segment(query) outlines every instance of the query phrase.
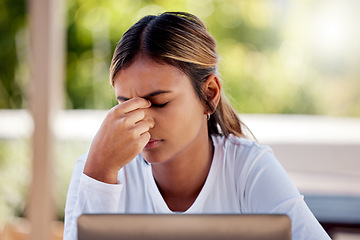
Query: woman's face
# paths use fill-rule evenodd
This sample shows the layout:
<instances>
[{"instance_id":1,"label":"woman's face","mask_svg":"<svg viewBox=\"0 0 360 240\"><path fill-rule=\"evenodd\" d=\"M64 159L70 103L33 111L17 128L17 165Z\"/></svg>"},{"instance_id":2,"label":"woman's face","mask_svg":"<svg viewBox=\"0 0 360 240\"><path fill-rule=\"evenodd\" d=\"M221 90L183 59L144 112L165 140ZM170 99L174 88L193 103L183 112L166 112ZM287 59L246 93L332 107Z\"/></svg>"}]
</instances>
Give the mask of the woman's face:
<instances>
[{"instance_id":1,"label":"woman's face","mask_svg":"<svg viewBox=\"0 0 360 240\"><path fill-rule=\"evenodd\" d=\"M144 110L146 116L154 120L154 127L150 129L151 139L142 152L143 157L150 163L162 163L174 159L185 157L191 157L192 151L196 151L197 146L203 144L204 136L208 138L206 115L206 111L195 91L190 80L185 74L175 67L168 64L160 64L155 62L148 58L143 58L139 57L127 68L118 72L114 79L114 85L116 98L120 103L129 99L136 97L141 97L150 100L152 104L150 108Z\"/></svg>"}]
</instances>

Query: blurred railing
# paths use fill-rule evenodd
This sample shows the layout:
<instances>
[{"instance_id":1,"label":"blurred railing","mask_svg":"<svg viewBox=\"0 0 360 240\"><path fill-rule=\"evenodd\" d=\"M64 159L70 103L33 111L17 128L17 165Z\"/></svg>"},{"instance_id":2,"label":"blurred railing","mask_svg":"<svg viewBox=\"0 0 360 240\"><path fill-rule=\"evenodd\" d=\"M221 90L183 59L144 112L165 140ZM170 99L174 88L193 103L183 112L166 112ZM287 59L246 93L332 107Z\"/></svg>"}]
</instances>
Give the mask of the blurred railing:
<instances>
[{"instance_id":1,"label":"blurred railing","mask_svg":"<svg viewBox=\"0 0 360 240\"><path fill-rule=\"evenodd\" d=\"M259 143L271 146L276 156L301 192L321 194L342 194L360 196L360 118L348 118L300 115L276 115L244 114L240 117L254 134ZM67 110L60 112L53 125L56 138L64 140L69 139L91 142L106 114L106 110ZM0 115L0 139L12 139L24 137L30 137L33 129L31 117L26 110L1 110Z\"/></svg>"}]
</instances>

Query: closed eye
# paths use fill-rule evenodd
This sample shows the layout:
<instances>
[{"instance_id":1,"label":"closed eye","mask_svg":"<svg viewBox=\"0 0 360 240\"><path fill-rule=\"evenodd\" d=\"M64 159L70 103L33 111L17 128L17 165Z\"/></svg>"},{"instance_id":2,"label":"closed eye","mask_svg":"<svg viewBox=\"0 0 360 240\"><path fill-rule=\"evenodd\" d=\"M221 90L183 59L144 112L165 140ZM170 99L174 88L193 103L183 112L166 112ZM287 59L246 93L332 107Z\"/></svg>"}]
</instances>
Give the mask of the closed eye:
<instances>
[{"instance_id":1,"label":"closed eye","mask_svg":"<svg viewBox=\"0 0 360 240\"><path fill-rule=\"evenodd\" d=\"M157 108L161 108L166 106L169 102L167 102L163 104L156 104L152 103L152 106Z\"/></svg>"}]
</instances>

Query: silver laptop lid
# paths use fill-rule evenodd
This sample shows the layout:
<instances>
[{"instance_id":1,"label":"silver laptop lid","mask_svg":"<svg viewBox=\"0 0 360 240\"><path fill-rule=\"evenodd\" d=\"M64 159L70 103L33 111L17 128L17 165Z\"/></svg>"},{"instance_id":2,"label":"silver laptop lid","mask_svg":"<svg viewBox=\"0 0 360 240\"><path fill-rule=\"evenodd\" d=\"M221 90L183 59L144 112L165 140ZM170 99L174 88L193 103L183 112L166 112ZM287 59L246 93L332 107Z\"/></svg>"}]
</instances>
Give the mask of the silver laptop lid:
<instances>
[{"instance_id":1,"label":"silver laptop lid","mask_svg":"<svg viewBox=\"0 0 360 240\"><path fill-rule=\"evenodd\" d=\"M88 215L83 215L78 218L78 240L96 240L100 239L105 240L121 240L125 239L138 240L142 239L151 240L189 240L193 239L200 240L231 240L236 239L259 240L291 240L291 222L288 216L284 215L254 215L232 214L92 214Z\"/></svg>"}]
</instances>

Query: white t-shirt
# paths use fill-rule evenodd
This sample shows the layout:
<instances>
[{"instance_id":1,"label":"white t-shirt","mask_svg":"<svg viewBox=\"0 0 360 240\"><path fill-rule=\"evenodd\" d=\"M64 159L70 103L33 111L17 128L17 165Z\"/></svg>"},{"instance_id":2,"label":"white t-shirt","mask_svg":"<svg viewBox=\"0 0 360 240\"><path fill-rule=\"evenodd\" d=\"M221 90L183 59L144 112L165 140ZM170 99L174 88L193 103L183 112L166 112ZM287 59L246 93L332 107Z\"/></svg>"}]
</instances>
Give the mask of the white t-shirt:
<instances>
[{"instance_id":1,"label":"white t-shirt","mask_svg":"<svg viewBox=\"0 0 360 240\"><path fill-rule=\"evenodd\" d=\"M194 203L185 213L238 213L242 214L257 213L274 213L287 214L292 220L292 239L330 239L304 202L303 197L298 191L274 156L271 149L265 146L261 146L248 140L231 135L227 138L220 136L212 137L214 148L213 161L206 181L200 193ZM107 184L91 178L82 173L87 156L83 155L76 163L68 192L65 210L65 221L64 240L76 239L77 233L77 217L84 213L173 213L167 206L158 189L153 176L151 164L147 163L140 154L136 158L120 170L118 176L118 184Z\"/></svg>"}]
</instances>

